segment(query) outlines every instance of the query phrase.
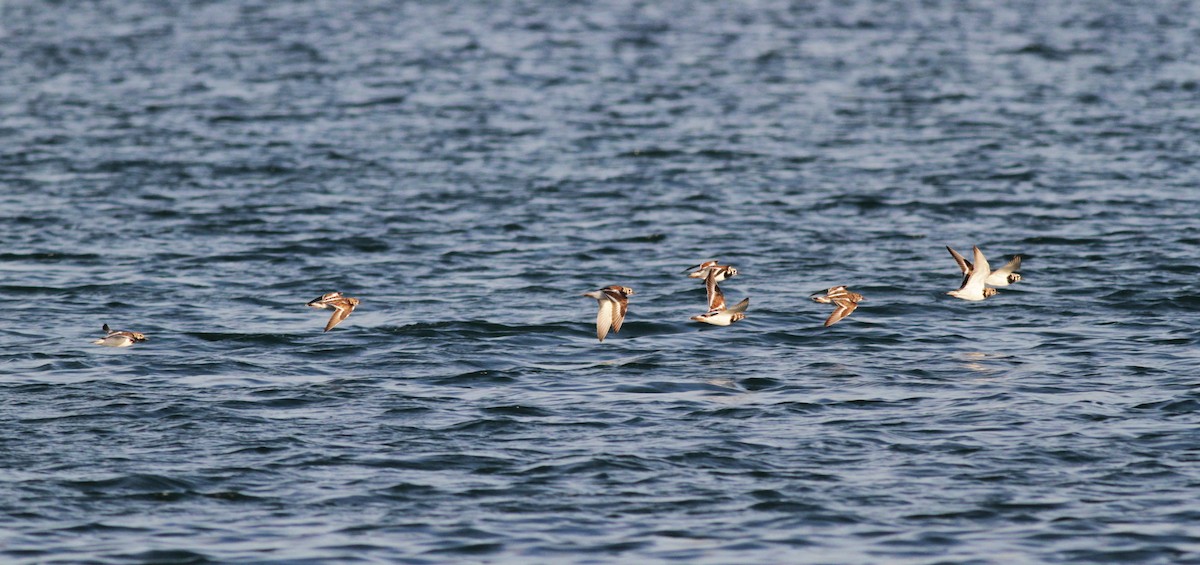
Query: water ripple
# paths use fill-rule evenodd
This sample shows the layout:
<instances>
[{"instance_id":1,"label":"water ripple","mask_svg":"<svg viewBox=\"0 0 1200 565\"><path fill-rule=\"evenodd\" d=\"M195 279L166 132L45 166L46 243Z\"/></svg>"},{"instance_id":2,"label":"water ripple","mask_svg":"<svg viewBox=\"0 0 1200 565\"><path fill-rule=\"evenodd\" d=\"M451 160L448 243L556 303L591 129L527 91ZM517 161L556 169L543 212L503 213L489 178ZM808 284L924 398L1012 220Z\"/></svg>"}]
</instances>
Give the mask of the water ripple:
<instances>
[{"instance_id":1,"label":"water ripple","mask_svg":"<svg viewBox=\"0 0 1200 565\"><path fill-rule=\"evenodd\" d=\"M227 0L186 6L152 2L4 3L0 10L0 186L0 288L10 299L0 338L2 557L10 562L675 561L681 562L1194 561L1200 542L1187 529L1196 465L1200 211L1190 39L1199 20L1189 7L970 3L916 8L909 2L812 5L700 2L514 5L455 2L393 5ZM995 263L1020 253L1024 280L978 305L945 296L961 279L944 248L977 245ZM742 274L721 284L728 297L752 297L747 320L723 329L688 321L705 307L703 288L681 270L710 257L737 264ZM595 340L595 302L578 294L611 283L636 288L622 332ZM852 317L823 329L828 310L807 296L841 283L869 296ZM364 300L352 316L331 332L305 302L333 289ZM123 349L92 346L103 324L148 333L150 342Z\"/></svg>"}]
</instances>

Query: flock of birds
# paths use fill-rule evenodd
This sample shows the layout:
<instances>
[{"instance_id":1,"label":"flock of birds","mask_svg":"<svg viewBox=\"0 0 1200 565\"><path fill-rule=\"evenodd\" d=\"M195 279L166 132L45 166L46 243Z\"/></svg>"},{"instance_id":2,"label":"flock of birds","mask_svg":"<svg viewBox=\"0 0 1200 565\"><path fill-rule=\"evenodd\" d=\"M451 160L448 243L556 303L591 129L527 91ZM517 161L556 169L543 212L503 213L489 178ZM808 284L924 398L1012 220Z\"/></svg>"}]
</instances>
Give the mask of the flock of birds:
<instances>
[{"instance_id":1,"label":"flock of birds","mask_svg":"<svg viewBox=\"0 0 1200 565\"><path fill-rule=\"evenodd\" d=\"M981 301L996 294L996 287L1006 286L1021 280L1021 274L1014 272L1020 267L1021 257L1017 255L1000 269L992 270L986 258L977 246L973 246L973 261L969 261L950 247L946 247L962 272L963 278L959 288L946 293L957 298L972 301ZM720 265L717 260L708 260L686 270L690 278L704 279L708 310L704 313L692 316L691 320L718 326L727 326L745 318L749 303L748 296L732 306L727 306L724 295L718 284L738 274L737 269L730 265ZM632 288L618 285L612 285L581 295L597 300L596 336L602 343L609 331L618 333L628 310L628 298L636 293ZM826 328L850 315L865 298L861 294L851 291L845 286L835 286L820 294L811 295L811 299L819 303L832 304L836 307L824 324ZM307 303L309 307L334 310L324 329L328 332L347 318L360 303L359 299L345 296L337 291L327 293ZM107 336L92 343L112 347L126 347L148 340L142 332L111 330L107 323L101 327Z\"/></svg>"},{"instance_id":2,"label":"flock of birds","mask_svg":"<svg viewBox=\"0 0 1200 565\"><path fill-rule=\"evenodd\" d=\"M963 278L959 288L946 294L965 300L979 301L994 295L998 286L1006 286L1021 280L1021 274L1014 272L1020 267L1021 257L1016 256L1001 268L993 271L986 258L977 246L973 246L973 263L950 247L946 246L962 272ZM737 269L730 265L721 265L715 260L708 260L687 270L689 278L704 278L708 307L707 312L690 317L695 321L720 326L727 326L745 318L749 303L748 297L729 307L718 283L737 275ZM611 329L615 334L619 331L628 310L628 298L634 294L633 288L617 285L612 285L581 295L596 299L599 307L596 322L596 336L602 342ZM865 299L862 294L850 291L846 286L836 286L826 290L824 294L814 294L810 298L818 303L833 304L835 308L823 325L827 328L850 315Z\"/></svg>"}]
</instances>

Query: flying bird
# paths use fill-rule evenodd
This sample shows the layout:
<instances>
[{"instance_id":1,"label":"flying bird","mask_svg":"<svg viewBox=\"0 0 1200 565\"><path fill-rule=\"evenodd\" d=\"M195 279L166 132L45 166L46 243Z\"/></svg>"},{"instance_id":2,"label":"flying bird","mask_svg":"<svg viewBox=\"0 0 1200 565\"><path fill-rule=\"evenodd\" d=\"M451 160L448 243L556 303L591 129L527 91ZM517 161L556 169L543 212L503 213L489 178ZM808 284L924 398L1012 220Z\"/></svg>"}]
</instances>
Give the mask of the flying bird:
<instances>
[{"instance_id":1,"label":"flying bird","mask_svg":"<svg viewBox=\"0 0 1200 565\"><path fill-rule=\"evenodd\" d=\"M718 260L708 260L687 269L689 278L707 278L710 273L716 273L716 278L717 282L723 281L738 274L737 268L727 265L719 265Z\"/></svg>"},{"instance_id":2,"label":"flying bird","mask_svg":"<svg viewBox=\"0 0 1200 565\"><path fill-rule=\"evenodd\" d=\"M1007 263L999 269L991 271L985 281L985 285L999 287L1008 285L1022 280L1022 276L1014 271L1020 267L1021 261L1021 255L1016 255ZM969 275L973 268L972 262L967 260L960 254L948 246L947 249L955 260L963 274L965 278Z\"/></svg>"},{"instance_id":3,"label":"flying bird","mask_svg":"<svg viewBox=\"0 0 1200 565\"><path fill-rule=\"evenodd\" d=\"M717 272L711 269L706 277L706 288L708 296L709 311L703 314L692 316L691 320L718 326L727 326L745 318L745 312L748 308L749 302L748 297L731 307L727 307L724 295L717 284Z\"/></svg>"},{"instance_id":4,"label":"flying bird","mask_svg":"<svg viewBox=\"0 0 1200 565\"><path fill-rule=\"evenodd\" d=\"M610 328L614 333L618 333L620 329L628 309L628 297L636 294L632 288L615 285L611 285L595 291L588 292L581 295L596 299L599 306L596 321L596 334L600 342L604 340Z\"/></svg>"},{"instance_id":5,"label":"flying bird","mask_svg":"<svg viewBox=\"0 0 1200 565\"><path fill-rule=\"evenodd\" d=\"M827 290L824 295L816 294L810 297L815 301L821 303L831 303L835 305L835 309L827 319L824 324L825 327L829 327L844 318L850 315L857 307L858 303L866 300L861 294L849 291L846 286L836 286Z\"/></svg>"},{"instance_id":6,"label":"flying bird","mask_svg":"<svg viewBox=\"0 0 1200 565\"><path fill-rule=\"evenodd\" d=\"M984 286L991 272L986 258L977 246L973 246L973 255L974 261L973 265L952 249L947 247L965 275L959 289L947 292L950 296L970 301L981 301L996 294L997 289Z\"/></svg>"},{"instance_id":7,"label":"flying bird","mask_svg":"<svg viewBox=\"0 0 1200 565\"><path fill-rule=\"evenodd\" d=\"M347 318L360 303L358 298L344 297L341 292L336 291L327 293L318 298L308 302L307 306L320 309L331 308L335 310L325 327L324 332L327 332Z\"/></svg>"}]
</instances>

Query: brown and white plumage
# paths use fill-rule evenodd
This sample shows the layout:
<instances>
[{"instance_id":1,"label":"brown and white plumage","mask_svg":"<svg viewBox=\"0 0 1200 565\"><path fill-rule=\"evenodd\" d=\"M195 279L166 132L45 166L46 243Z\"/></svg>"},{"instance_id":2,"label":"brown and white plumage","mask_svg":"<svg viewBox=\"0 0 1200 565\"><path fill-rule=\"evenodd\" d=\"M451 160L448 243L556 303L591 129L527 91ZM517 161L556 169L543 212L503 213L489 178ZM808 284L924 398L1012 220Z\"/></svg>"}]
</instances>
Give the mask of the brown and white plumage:
<instances>
[{"instance_id":1,"label":"brown and white plumage","mask_svg":"<svg viewBox=\"0 0 1200 565\"><path fill-rule=\"evenodd\" d=\"M973 270L973 266L971 262L967 261L962 255L949 246L946 246L946 248L952 256L963 275L963 284L965 284L967 278Z\"/></svg>"},{"instance_id":2,"label":"brown and white plumage","mask_svg":"<svg viewBox=\"0 0 1200 565\"><path fill-rule=\"evenodd\" d=\"M94 344L112 347L127 347L139 342L143 342L148 340L145 335L139 332L121 331L111 330L107 324L102 324L102 330L107 334L105 338L93 341Z\"/></svg>"},{"instance_id":3,"label":"brown and white plumage","mask_svg":"<svg viewBox=\"0 0 1200 565\"><path fill-rule=\"evenodd\" d=\"M596 321L597 338L602 342L611 328L614 333L618 334L628 309L628 297L636 293L632 288L615 285L611 285L595 291L584 293L582 295L598 300L598 311Z\"/></svg>"},{"instance_id":4,"label":"brown and white plumage","mask_svg":"<svg viewBox=\"0 0 1200 565\"><path fill-rule=\"evenodd\" d=\"M1014 271L1020 267L1021 261L1021 255L1015 256L1001 268L990 272L984 282L989 286L1007 286L1022 280L1022 276ZM964 276L964 283L974 267L971 261L966 260L963 256L947 245L947 249L955 260Z\"/></svg>"},{"instance_id":5,"label":"brown and white plumage","mask_svg":"<svg viewBox=\"0 0 1200 565\"><path fill-rule=\"evenodd\" d=\"M710 268L718 265L718 260L706 260L695 266L687 268L684 272L688 274L689 278L702 278L706 277Z\"/></svg>"},{"instance_id":6,"label":"brown and white plumage","mask_svg":"<svg viewBox=\"0 0 1200 565\"><path fill-rule=\"evenodd\" d=\"M718 282L722 281L737 275L738 273L737 269L729 265L720 265L717 260L708 260L690 268L687 270L689 278L700 278L707 279L710 274L715 274Z\"/></svg>"},{"instance_id":7,"label":"brown and white plumage","mask_svg":"<svg viewBox=\"0 0 1200 565\"><path fill-rule=\"evenodd\" d=\"M709 311L704 314L697 315L690 318L692 320L719 326L726 326L745 318L745 313L749 303L748 297L731 307L727 307L724 295L717 283L719 273L715 270L709 270L705 279Z\"/></svg>"},{"instance_id":8,"label":"brown and white plumage","mask_svg":"<svg viewBox=\"0 0 1200 565\"><path fill-rule=\"evenodd\" d=\"M985 282L988 285L1000 287L1021 281L1023 276L1015 272L1021 265L1021 255L1016 255L1007 263L999 269L991 271Z\"/></svg>"},{"instance_id":9,"label":"brown and white plumage","mask_svg":"<svg viewBox=\"0 0 1200 565\"><path fill-rule=\"evenodd\" d=\"M857 308L859 302L865 301L865 299L861 294L849 291L846 286L836 286L827 290L825 295L813 295L811 298L815 301L821 303L831 303L835 305L835 309L827 319L824 324L826 328L848 316Z\"/></svg>"},{"instance_id":10,"label":"brown and white plumage","mask_svg":"<svg viewBox=\"0 0 1200 565\"><path fill-rule=\"evenodd\" d=\"M691 320L718 326L728 326L735 322L745 319L745 311L748 309L749 301L748 297L733 306L713 309L703 314L692 316Z\"/></svg>"},{"instance_id":11,"label":"brown and white plumage","mask_svg":"<svg viewBox=\"0 0 1200 565\"><path fill-rule=\"evenodd\" d=\"M706 291L707 297L708 307L710 311L715 310L724 309L726 305L723 293L717 284L718 280L718 271L710 270L705 278Z\"/></svg>"},{"instance_id":12,"label":"brown and white plumage","mask_svg":"<svg viewBox=\"0 0 1200 565\"><path fill-rule=\"evenodd\" d=\"M958 289L946 293L952 296L969 301L981 301L996 294L996 289L985 287L986 281L991 272L986 258L977 246L973 246L973 255L974 263L967 262L964 258L952 249L947 247L965 275L961 285Z\"/></svg>"},{"instance_id":13,"label":"brown and white plumage","mask_svg":"<svg viewBox=\"0 0 1200 565\"><path fill-rule=\"evenodd\" d=\"M318 298L307 303L308 306L321 309L326 308L331 308L335 310L325 327L324 332L327 332L347 318L360 303L358 298L344 297L341 292L336 291L327 293Z\"/></svg>"}]
</instances>

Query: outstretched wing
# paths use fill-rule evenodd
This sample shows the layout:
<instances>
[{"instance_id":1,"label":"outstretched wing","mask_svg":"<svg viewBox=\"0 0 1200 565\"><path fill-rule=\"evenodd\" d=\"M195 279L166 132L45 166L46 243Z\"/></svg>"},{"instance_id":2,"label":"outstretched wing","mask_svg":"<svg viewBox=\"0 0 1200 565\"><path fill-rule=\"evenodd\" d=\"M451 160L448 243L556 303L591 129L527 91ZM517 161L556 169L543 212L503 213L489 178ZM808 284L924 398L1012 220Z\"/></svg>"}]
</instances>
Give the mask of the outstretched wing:
<instances>
[{"instance_id":1,"label":"outstretched wing","mask_svg":"<svg viewBox=\"0 0 1200 565\"><path fill-rule=\"evenodd\" d=\"M947 245L946 248L950 253L959 267L963 275L963 280L960 286L960 288L966 284L968 278L973 270L973 265L960 254Z\"/></svg>"},{"instance_id":2,"label":"outstretched wing","mask_svg":"<svg viewBox=\"0 0 1200 565\"><path fill-rule=\"evenodd\" d=\"M1012 273L1019 269L1021 262L1021 255L1016 255L1001 268L991 272L991 276L998 276L1005 278Z\"/></svg>"},{"instance_id":3,"label":"outstretched wing","mask_svg":"<svg viewBox=\"0 0 1200 565\"><path fill-rule=\"evenodd\" d=\"M735 314L745 312L748 308L749 302L750 300L748 296L738 303L733 306L725 310L731 314Z\"/></svg>"},{"instance_id":4,"label":"outstretched wing","mask_svg":"<svg viewBox=\"0 0 1200 565\"><path fill-rule=\"evenodd\" d=\"M614 333L619 332L628 309L628 301L626 297L622 295L614 296L610 295L609 300L613 303L612 314L612 329Z\"/></svg>"},{"instance_id":5,"label":"outstretched wing","mask_svg":"<svg viewBox=\"0 0 1200 565\"><path fill-rule=\"evenodd\" d=\"M700 278L706 276L708 270L712 267L718 264L718 260L706 260L697 265L691 267L687 270L685 272L689 273L689 278Z\"/></svg>"},{"instance_id":6,"label":"outstretched wing","mask_svg":"<svg viewBox=\"0 0 1200 565\"><path fill-rule=\"evenodd\" d=\"M858 304L855 301L839 299L834 301L836 308L831 314L825 322L824 326L828 327L848 316L857 308Z\"/></svg>"},{"instance_id":7,"label":"outstretched wing","mask_svg":"<svg viewBox=\"0 0 1200 565\"><path fill-rule=\"evenodd\" d=\"M705 280L707 293L708 307L710 311L717 310L725 309L725 298L717 283L716 278L717 274L715 270L710 270Z\"/></svg>"},{"instance_id":8,"label":"outstretched wing","mask_svg":"<svg viewBox=\"0 0 1200 565\"><path fill-rule=\"evenodd\" d=\"M616 317L616 303L606 295L602 299L598 300L599 307L596 322L596 334L601 343L605 338Z\"/></svg>"},{"instance_id":9,"label":"outstretched wing","mask_svg":"<svg viewBox=\"0 0 1200 565\"><path fill-rule=\"evenodd\" d=\"M828 289L827 293L827 297L832 301L843 299L850 297L850 293L845 285L841 285Z\"/></svg>"},{"instance_id":10,"label":"outstretched wing","mask_svg":"<svg viewBox=\"0 0 1200 565\"><path fill-rule=\"evenodd\" d=\"M354 309L356 305L346 302L328 304L335 309L324 330L325 332L329 331L348 317Z\"/></svg>"},{"instance_id":11,"label":"outstretched wing","mask_svg":"<svg viewBox=\"0 0 1200 565\"><path fill-rule=\"evenodd\" d=\"M990 273L990 267L988 261L978 247L974 245L973 249L974 257L974 266L971 270L970 274L965 278L963 283L959 290L965 290L969 288L977 288L981 294Z\"/></svg>"}]
</instances>

